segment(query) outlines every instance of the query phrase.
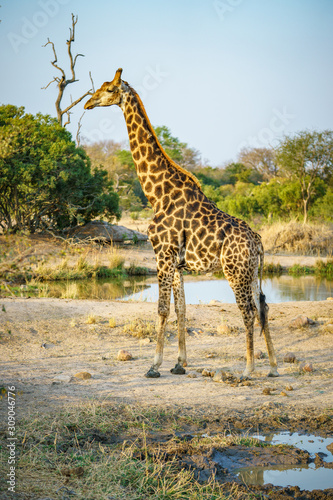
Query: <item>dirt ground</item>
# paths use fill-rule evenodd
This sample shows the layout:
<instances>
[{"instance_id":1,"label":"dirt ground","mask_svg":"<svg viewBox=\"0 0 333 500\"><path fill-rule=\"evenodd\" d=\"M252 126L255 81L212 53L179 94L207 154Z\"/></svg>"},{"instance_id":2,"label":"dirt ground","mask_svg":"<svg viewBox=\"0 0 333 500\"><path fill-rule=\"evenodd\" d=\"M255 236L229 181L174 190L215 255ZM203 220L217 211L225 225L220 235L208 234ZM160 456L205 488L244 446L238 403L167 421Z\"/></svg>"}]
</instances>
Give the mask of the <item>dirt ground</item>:
<instances>
[{"instance_id":1,"label":"dirt ground","mask_svg":"<svg viewBox=\"0 0 333 500\"><path fill-rule=\"evenodd\" d=\"M266 378L269 368L264 341L256 326L255 351L261 350L264 357L256 360L256 371L248 385L239 384L236 379L240 376L245 364L245 333L236 304L188 305L187 310L187 335L188 365L185 376L172 375L169 370L175 365L177 354L176 316L173 311L168 324L164 358L160 379L147 379L143 376L153 361L155 342L134 337L124 331L124 327L137 318L156 322L156 303L110 301L1 298L0 303L0 355L1 359L0 380L3 387L14 385L19 392L17 410L19 415L43 411L64 405L74 405L91 398L95 400L159 406L172 406L187 409L199 407L205 411L232 414L235 421L250 413L265 409L272 413L288 415L312 412L332 415L333 401L332 330L333 316L333 301L313 302L293 302L270 305L270 326L279 364L280 378ZM235 376L234 380L219 383L201 374L203 369L210 371L222 370ZM295 329L290 327L291 320L302 313L314 321L313 325ZM133 355L132 361L116 361L119 349L125 349ZM296 355L296 363L282 362L285 354L291 351ZM74 376L80 372L89 372L92 378L83 380ZM300 368L303 362L312 364L313 371L305 372ZM221 333L221 319L227 327L226 333ZM93 316L95 323L87 324L88 315ZM115 320L116 327L109 327L110 318Z\"/></svg>"}]
</instances>

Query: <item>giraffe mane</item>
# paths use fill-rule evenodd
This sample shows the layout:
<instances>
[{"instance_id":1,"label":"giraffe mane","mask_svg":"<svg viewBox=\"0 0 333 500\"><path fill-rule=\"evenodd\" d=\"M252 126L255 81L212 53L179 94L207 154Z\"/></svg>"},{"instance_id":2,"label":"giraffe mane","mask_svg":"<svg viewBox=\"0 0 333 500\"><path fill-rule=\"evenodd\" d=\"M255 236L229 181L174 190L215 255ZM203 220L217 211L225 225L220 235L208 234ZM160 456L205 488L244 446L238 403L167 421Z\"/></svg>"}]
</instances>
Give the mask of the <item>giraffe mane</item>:
<instances>
[{"instance_id":1,"label":"giraffe mane","mask_svg":"<svg viewBox=\"0 0 333 500\"><path fill-rule=\"evenodd\" d=\"M128 83L123 80L123 83L125 83L133 93L137 100L139 104L141 110L147 122L150 131L152 135L156 141L159 148L161 152L167 161L180 172L184 174L192 181L201 189L201 185L199 181L196 176L184 168L179 165L173 160L171 158L166 152L163 148L149 119L142 101L138 94Z\"/></svg>"}]
</instances>

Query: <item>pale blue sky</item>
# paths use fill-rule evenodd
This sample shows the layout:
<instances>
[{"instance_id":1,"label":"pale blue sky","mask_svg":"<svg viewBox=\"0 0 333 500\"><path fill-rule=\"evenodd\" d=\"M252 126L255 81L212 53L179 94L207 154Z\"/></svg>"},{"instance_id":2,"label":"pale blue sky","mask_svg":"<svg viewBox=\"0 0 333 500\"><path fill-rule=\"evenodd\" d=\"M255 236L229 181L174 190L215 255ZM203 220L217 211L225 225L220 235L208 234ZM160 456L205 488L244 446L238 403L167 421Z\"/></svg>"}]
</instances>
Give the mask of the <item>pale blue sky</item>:
<instances>
[{"instance_id":1,"label":"pale blue sky","mask_svg":"<svg viewBox=\"0 0 333 500\"><path fill-rule=\"evenodd\" d=\"M123 76L140 94L153 125L167 125L174 135L200 151L213 167L236 158L241 147L247 145L257 146L274 145L282 135L305 129L333 129L333 60L333 0L127 0L123 2L102 0L2 0L0 12L0 68L0 103L25 106L27 112L55 114L56 85L40 90L58 73L49 65L52 58L51 47L42 48L48 37L55 42L59 63L67 69L66 46L72 12L79 16L73 53L80 52L86 55L77 62L77 74L80 82L69 87L63 103L69 102L69 92L74 100L89 88L90 82L88 74L90 69L97 89L104 81L112 79L117 68L123 67ZM127 133L121 110L113 108L96 108L84 114L81 130L88 140L101 139L127 140ZM76 108L70 129L75 135L78 117L83 113L83 102Z\"/></svg>"}]
</instances>

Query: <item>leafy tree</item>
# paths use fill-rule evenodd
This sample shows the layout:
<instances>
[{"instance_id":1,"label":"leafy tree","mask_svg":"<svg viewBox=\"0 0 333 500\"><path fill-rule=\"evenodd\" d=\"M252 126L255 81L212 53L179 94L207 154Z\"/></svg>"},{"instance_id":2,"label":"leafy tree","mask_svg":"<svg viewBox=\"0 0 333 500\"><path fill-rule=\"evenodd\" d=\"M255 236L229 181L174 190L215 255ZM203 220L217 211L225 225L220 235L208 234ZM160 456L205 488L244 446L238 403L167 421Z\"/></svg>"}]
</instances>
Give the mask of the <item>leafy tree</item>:
<instances>
[{"instance_id":1,"label":"leafy tree","mask_svg":"<svg viewBox=\"0 0 333 500\"><path fill-rule=\"evenodd\" d=\"M188 147L187 143L182 142L177 138L172 136L169 128L165 126L154 127L155 131L160 143L168 155L177 163L183 167L189 170L193 170L199 165L200 161L200 152L192 148Z\"/></svg>"},{"instance_id":2,"label":"leafy tree","mask_svg":"<svg viewBox=\"0 0 333 500\"><path fill-rule=\"evenodd\" d=\"M33 115L24 113L24 107L0 106L0 225L4 231L16 231L25 229L32 233L38 230L47 228L60 229L82 222L87 222L98 216L104 215L108 220L121 217L118 206L118 195L113 191L111 182L107 178L107 171L100 169L91 170L90 160L82 148L77 148L71 137L70 133L58 124L56 119L41 114Z\"/></svg>"},{"instance_id":3,"label":"leafy tree","mask_svg":"<svg viewBox=\"0 0 333 500\"><path fill-rule=\"evenodd\" d=\"M333 222L333 190L330 186L326 192L324 196L321 197L316 200L311 211L315 217L323 219L330 222Z\"/></svg>"},{"instance_id":4,"label":"leafy tree","mask_svg":"<svg viewBox=\"0 0 333 500\"><path fill-rule=\"evenodd\" d=\"M113 181L115 190L119 196L119 204L122 209L134 211L144 208L148 205L148 201L142 189L136 173L135 165L130 150L122 148L123 146L112 141L101 141L96 143L88 145L83 145L85 150L91 159L92 165L102 167L107 170L110 179ZM170 130L165 126L154 129L162 146L170 157L176 162L185 168L192 170L198 165L200 155L198 151L188 147L186 143L180 142L178 138L172 136Z\"/></svg>"},{"instance_id":5,"label":"leafy tree","mask_svg":"<svg viewBox=\"0 0 333 500\"><path fill-rule=\"evenodd\" d=\"M126 150L121 150L116 153L123 179L121 185L119 184L118 191L120 198L121 207L133 211L139 210L147 206L148 201L143 191L137 175L135 165L130 151Z\"/></svg>"},{"instance_id":6,"label":"leafy tree","mask_svg":"<svg viewBox=\"0 0 333 500\"><path fill-rule=\"evenodd\" d=\"M198 178L202 185L208 185L216 187L218 187L221 185L222 181L221 182L223 172L222 169L218 168L214 168L209 166L206 166L202 167L197 167L195 170L195 174L197 178Z\"/></svg>"},{"instance_id":7,"label":"leafy tree","mask_svg":"<svg viewBox=\"0 0 333 500\"><path fill-rule=\"evenodd\" d=\"M309 207L316 197L318 184L315 181L319 178L327 181L332 176L333 168L333 132L329 130L321 132L312 132L304 131L300 132L293 137L287 137L282 141L277 149L277 161L283 172L288 178L297 181L300 186L303 205L304 224L307 220Z\"/></svg>"}]
</instances>

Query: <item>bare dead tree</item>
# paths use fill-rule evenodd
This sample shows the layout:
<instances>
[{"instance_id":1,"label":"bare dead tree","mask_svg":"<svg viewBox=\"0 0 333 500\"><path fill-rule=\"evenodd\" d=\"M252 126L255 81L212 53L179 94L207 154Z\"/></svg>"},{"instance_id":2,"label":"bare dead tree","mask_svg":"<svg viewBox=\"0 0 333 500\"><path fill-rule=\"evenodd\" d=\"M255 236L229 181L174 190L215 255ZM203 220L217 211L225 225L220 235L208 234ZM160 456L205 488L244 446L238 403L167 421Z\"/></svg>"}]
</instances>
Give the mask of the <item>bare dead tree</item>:
<instances>
[{"instance_id":1,"label":"bare dead tree","mask_svg":"<svg viewBox=\"0 0 333 500\"><path fill-rule=\"evenodd\" d=\"M61 76L56 76L42 89L47 89L52 83L57 82L58 93L55 105L59 124L64 126L64 127L70 123L70 110L79 103L87 96L92 94L94 91L94 85L90 71L89 74L92 86L88 91L69 105L64 109L61 108L61 103L65 89L69 85L78 81L76 77L75 68L78 57L84 57L84 55L79 53L73 57L72 52L72 44L75 40L75 27L79 18L72 13L72 26L69 30L70 34L69 40L66 41L68 54L70 63L71 78L67 78L64 69L58 65L58 61L54 43L48 38L47 43L43 47L51 45L54 55L54 59L51 63L53 67L60 71ZM63 115L67 114L67 120L63 125Z\"/></svg>"},{"instance_id":2,"label":"bare dead tree","mask_svg":"<svg viewBox=\"0 0 333 500\"><path fill-rule=\"evenodd\" d=\"M85 113L85 111L84 111L79 119L77 128L76 139L77 146L80 146L81 142L81 136L80 136L82 125L82 119Z\"/></svg>"}]
</instances>

